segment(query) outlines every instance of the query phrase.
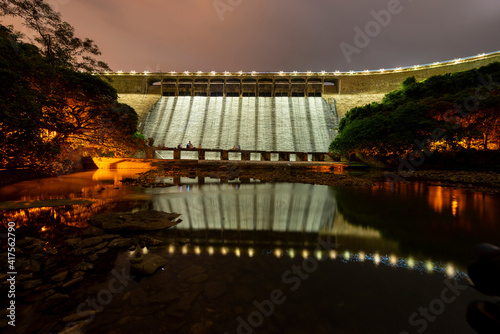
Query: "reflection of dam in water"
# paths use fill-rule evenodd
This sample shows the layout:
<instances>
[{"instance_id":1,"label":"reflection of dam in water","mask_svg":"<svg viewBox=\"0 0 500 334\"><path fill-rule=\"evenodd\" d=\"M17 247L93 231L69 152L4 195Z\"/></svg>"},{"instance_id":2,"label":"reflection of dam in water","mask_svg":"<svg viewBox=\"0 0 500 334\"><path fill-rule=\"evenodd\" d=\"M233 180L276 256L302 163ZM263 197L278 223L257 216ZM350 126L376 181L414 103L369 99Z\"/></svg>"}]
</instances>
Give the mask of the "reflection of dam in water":
<instances>
[{"instance_id":1,"label":"reflection of dam in water","mask_svg":"<svg viewBox=\"0 0 500 334\"><path fill-rule=\"evenodd\" d=\"M168 212L181 212L183 222L176 227L182 230L210 230L257 231L318 233L332 228L336 210L336 204L328 187L302 184L223 184L205 185L200 188L196 186L185 185L169 195L153 196L153 209Z\"/></svg>"},{"instance_id":2,"label":"reflection of dam in water","mask_svg":"<svg viewBox=\"0 0 500 334\"><path fill-rule=\"evenodd\" d=\"M153 192L152 201L154 210L181 213L182 223L175 228L179 231L183 231L185 236L189 236L191 232L203 231L210 232L213 238L221 240L237 240L243 242L256 238L274 242L293 240L307 243L306 239L315 244L319 235L328 235L337 237L361 239L370 244L374 242L380 245L382 238L379 232L369 228L351 225L338 215L335 197L330 187L304 184L280 183L276 184L260 183L241 184L236 180L228 184L212 183L220 180L206 178L204 186L199 186L197 179L182 178L182 186L147 190Z\"/></svg>"},{"instance_id":3,"label":"reflection of dam in water","mask_svg":"<svg viewBox=\"0 0 500 334\"><path fill-rule=\"evenodd\" d=\"M336 113L326 100L320 97L223 97L179 96L177 97L162 97L154 107L148 116L144 128L144 134L146 138L154 138L154 145L159 146L174 147L180 144L184 147L190 141L196 146L200 145L204 148L211 149L229 149L238 144L244 150L303 152L327 152L329 145L334 137L334 128L338 123Z\"/></svg>"}]
</instances>

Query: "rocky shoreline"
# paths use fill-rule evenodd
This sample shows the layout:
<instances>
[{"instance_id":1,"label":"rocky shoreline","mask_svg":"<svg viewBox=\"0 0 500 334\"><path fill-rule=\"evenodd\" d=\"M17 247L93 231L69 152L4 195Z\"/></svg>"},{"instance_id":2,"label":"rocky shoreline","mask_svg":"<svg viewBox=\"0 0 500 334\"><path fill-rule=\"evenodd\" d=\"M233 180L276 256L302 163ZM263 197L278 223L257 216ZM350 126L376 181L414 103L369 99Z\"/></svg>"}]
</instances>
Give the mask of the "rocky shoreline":
<instances>
[{"instance_id":1,"label":"rocky shoreline","mask_svg":"<svg viewBox=\"0 0 500 334\"><path fill-rule=\"evenodd\" d=\"M80 312L74 304L75 300L85 300L85 289L109 273L109 264L114 261L118 253L128 249L131 255L127 274L139 277L150 275L166 264L166 260L160 256L141 252L144 247L155 247L165 243L152 237L148 233L169 228L180 223L179 214L154 211L143 211L135 213L115 212L93 216L89 221L90 227L82 231L77 229L68 227L60 231L58 236L52 239L40 237L25 236L16 240L16 253L15 267L18 274L16 278L16 319L31 319L31 323L17 323L16 329L20 332L55 333L79 333L87 324L87 318L98 310ZM6 330L8 326L7 308L3 308L0 329ZM0 253L3 273L9 272L5 266L8 262L8 252ZM8 288L7 274L0 274L2 290ZM64 313L66 308L77 311L61 318L53 315ZM38 322L33 316L35 312L44 320Z\"/></svg>"},{"instance_id":2,"label":"rocky shoreline","mask_svg":"<svg viewBox=\"0 0 500 334\"><path fill-rule=\"evenodd\" d=\"M183 169L178 166L167 166L163 165L155 169L149 170L132 179L124 179L122 182L144 187L164 187L172 185L161 182L161 177L209 177L224 180L232 180L237 178L241 180L250 179L257 179L264 182L279 182L302 183L346 187L371 187L380 182L393 181L406 183L411 182L431 182L443 186L492 193L500 193L500 174L492 172L456 171L430 170L415 171L411 173L391 172L378 170L374 171L359 171L355 173L336 173L329 169L282 168L266 169L249 169L239 168L234 165L224 165L210 169L203 168L191 169Z\"/></svg>"}]
</instances>

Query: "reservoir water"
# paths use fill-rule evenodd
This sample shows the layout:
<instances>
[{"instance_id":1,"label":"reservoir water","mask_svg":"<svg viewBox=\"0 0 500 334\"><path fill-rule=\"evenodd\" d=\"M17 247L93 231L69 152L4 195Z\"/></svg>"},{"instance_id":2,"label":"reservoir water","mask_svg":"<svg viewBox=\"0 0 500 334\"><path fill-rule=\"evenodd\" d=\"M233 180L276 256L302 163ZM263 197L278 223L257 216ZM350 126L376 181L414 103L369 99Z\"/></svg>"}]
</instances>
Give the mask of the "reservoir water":
<instances>
[{"instance_id":1,"label":"reservoir water","mask_svg":"<svg viewBox=\"0 0 500 334\"><path fill-rule=\"evenodd\" d=\"M164 246L142 250L166 257L168 264L152 276L128 281L126 289L115 295L89 325L87 333L421 333L473 333L465 319L465 310L470 300L485 298L468 285L465 266L473 260L472 248L476 243L487 242L500 244L500 228L497 223L500 205L500 196L422 183L401 184L393 190L384 183L365 189L338 188L305 184L265 183L253 180L243 183L237 179L224 183L216 179L181 178L180 183L166 188L140 188L121 184L121 178L134 175L135 171L118 172L101 170L21 183L0 188L2 221L15 221L18 225L39 233L57 234L61 224L84 228L89 216L105 211L156 210L180 213L183 221L177 226L156 236L168 242ZM79 296L96 296L112 277L112 269L119 270L131 254L124 250L109 266L109 272ZM36 312L24 321L37 321L45 316ZM71 310L58 310L62 316L76 312ZM174 179L164 178L162 182L173 183ZM81 301L74 300L75 309Z\"/></svg>"}]
</instances>

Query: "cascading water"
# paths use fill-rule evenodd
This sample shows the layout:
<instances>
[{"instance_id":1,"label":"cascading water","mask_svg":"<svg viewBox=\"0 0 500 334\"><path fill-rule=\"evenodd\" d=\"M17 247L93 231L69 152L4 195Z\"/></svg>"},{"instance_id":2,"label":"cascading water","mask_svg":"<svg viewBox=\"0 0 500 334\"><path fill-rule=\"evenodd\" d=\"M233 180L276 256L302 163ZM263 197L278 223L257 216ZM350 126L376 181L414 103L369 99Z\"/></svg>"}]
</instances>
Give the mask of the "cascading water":
<instances>
[{"instance_id":1,"label":"cascading water","mask_svg":"<svg viewBox=\"0 0 500 334\"><path fill-rule=\"evenodd\" d=\"M149 114L144 129L144 135L148 138L154 138L154 146L174 147L180 144L184 148L190 140L195 147L199 145L207 149L229 149L238 144L242 150L251 150L297 152L326 152L330 143L334 138L334 128L338 123L336 114L322 97L200 97L178 96L180 97L162 97Z\"/></svg>"}]
</instances>

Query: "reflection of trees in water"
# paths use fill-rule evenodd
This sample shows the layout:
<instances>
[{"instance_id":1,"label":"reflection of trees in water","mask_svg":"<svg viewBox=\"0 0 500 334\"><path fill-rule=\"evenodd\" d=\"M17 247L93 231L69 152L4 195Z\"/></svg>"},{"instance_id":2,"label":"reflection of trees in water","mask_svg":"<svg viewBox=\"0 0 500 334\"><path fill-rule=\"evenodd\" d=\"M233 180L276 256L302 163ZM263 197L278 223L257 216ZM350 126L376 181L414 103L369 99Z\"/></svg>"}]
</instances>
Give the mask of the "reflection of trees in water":
<instances>
[{"instance_id":1,"label":"reflection of trees in water","mask_svg":"<svg viewBox=\"0 0 500 334\"><path fill-rule=\"evenodd\" d=\"M87 221L91 216L101 213L111 211L129 211L135 209L148 209L148 203L141 201L130 201L112 202L109 200L97 200L93 203L89 204L68 205L51 207L29 208L14 210L6 210L0 212L0 219L6 224L11 221L16 223L17 228L21 227L34 232L44 232L57 229L62 226L69 226L77 228L84 228L88 226Z\"/></svg>"},{"instance_id":2,"label":"reflection of trees in water","mask_svg":"<svg viewBox=\"0 0 500 334\"><path fill-rule=\"evenodd\" d=\"M370 189L356 189L334 188L338 211L349 223L366 227L372 227L380 230L384 237L398 241L401 252L416 255L421 254L435 258L440 257L455 258L460 262L466 262L471 258L473 245L483 242L500 243L500 231L490 220L492 214L485 211L485 205L495 212L499 200L487 195L477 196L477 193L465 192L451 194L451 188L446 188L426 185L422 183L399 184L394 192L389 191L384 184ZM457 205L466 208L457 210ZM438 188L445 189L440 194ZM436 207L436 202L441 204Z\"/></svg>"}]
</instances>

